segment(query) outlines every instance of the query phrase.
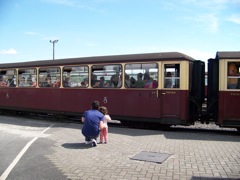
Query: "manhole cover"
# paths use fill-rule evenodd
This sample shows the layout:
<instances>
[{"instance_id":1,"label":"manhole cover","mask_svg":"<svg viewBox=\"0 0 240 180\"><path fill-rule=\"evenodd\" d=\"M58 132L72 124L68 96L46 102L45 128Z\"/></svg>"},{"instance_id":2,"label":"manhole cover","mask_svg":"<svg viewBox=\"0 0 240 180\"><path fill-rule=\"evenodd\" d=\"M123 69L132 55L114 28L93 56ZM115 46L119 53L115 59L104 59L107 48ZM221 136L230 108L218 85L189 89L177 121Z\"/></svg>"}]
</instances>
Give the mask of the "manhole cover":
<instances>
[{"instance_id":1,"label":"manhole cover","mask_svg":"<svg viewBox=\"0 0 240 180\"><path fill-rule=\"evenodd\" d=\"M140 152L140 153L135 155L134 157L130 158L130 159L143 161L154 162L159 163L163 163L167 158L171 156L171 154L163 153L152 152L148 152L142 151L144 152Z\"/></svg>"}]
</instances>

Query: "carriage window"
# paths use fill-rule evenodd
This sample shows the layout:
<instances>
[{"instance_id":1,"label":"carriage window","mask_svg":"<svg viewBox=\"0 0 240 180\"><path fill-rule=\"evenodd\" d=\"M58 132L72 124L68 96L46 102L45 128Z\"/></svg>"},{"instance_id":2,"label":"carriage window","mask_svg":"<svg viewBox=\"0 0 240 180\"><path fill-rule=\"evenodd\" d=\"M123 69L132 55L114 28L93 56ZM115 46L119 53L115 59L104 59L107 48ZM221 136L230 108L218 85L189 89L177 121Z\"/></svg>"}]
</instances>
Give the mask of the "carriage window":
<instances>
[{"instance_id":1,"label":"carriage window","mask_svg":"<svg viewBox=\"0 0 240 180\"><path fill-rule=\"evenodd\" d=\"M68 66L63 68L63 78L62 76L63 82L63 87L67 88L72 87L88 87L88 82L89 76L88 74L89 70L88 66Z\"/></svg>"},{"instance_id":2,"label":"carriage window","mask_svg":"<svg viewBox=\"0 0 240 180\"><path fill-rule=\"evenodd\" d=\"M40 68L39 70L39 74L38 83L39 87L60 87L60 68L56 67L50 67L48 68Z\"/></svg>"},{"instance_id":3,"label":"carriage window","mask_svg":"<svg viewBox=\"0 0 240 180\"><path fill-rule=\"evenodd\" d=\"M121 88L122 86L122 66L120 65L93 65L91 71L91 87L96 88Z\"/></svg>"},{"instance_id":4,"label":"carriage window","mask_svg":"<svg viewBox=\"0 0 240 180\"><path fill-rule=\"evenodd\" d=\"M180 86L180 65L178 64L165 64L164 67L164 88L179 88Z\"/></svg>"},{"instance_id":5,"label":"carriage window","mask_svg":"<svg viewBox=\"0 0 240 180\"><path fill-rule=\"evenodd\" d=\"M16 70L10 69L12 70L0 70L0 87L16 87Z\"/></svg>"},{"instance_id":6,"label":"carriage window","mask_svg":"<svg viewBox=\"0 0 240 180\"><path fill-rule=\"evenodd\" d=\"M227 88L230 89L240 89L240 63L230 62L228 64L228 69L227 84Z\"/></svg>"},{"instance_id":7,"label":"carriage window","mask_svg":"<svg viewBox=\"0 0 240 180\"><path fill-rule=\"evenodd\" d=\"M126 88L157 88L158 86L158 65L155 63L151 63L147 64L127 64L125 67L125 83L124 83Z\"/></svg>"},{"instance_id":8,"label":"carriage window","mask_svg":"<svg viewBox=\"0 0 240 180\"><path fill-rule=\"evenodd\" d=\"M36 69L19 69L18 74L18 86L21 87L36 87L37 85L37 73Z\"/></svg>"}]
</instances>

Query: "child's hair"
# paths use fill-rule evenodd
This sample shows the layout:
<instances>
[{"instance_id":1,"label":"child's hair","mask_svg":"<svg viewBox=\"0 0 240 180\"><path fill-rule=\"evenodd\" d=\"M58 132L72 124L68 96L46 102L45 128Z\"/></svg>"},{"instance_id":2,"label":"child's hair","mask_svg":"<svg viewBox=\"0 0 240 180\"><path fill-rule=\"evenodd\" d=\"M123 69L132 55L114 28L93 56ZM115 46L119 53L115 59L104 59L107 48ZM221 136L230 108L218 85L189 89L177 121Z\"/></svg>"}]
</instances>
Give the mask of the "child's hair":
<instances>
[{"instance_id":1,"label":"child's hair","mask_svg":"<svg viewBox=\"0 0 240 180\"><path fill-rule=\"evenodd\" d=\"M108 113L108 109L106 107L102 106L101 106L99 110L102 114L107 115Z\"/></svg>"}]
</instances>

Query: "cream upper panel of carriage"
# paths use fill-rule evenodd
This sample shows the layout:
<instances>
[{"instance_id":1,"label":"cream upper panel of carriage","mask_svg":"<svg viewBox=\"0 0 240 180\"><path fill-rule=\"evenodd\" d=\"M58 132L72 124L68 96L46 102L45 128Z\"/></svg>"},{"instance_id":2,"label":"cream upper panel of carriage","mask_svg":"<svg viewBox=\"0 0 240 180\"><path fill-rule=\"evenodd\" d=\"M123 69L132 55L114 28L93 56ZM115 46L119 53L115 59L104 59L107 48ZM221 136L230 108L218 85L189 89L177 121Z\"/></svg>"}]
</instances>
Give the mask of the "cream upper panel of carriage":
<instances>
[{"instance_id":1,"label":"cream upper panel of carriage","mask_svg":"<svg viewBox=\"0 0 240 180\"><path fill-rule=\"evenodd\" d=\"M238 59L221 59L219 62L219 90L222 91L240 91L240 58Z\"/></svg>"}]
</instances>

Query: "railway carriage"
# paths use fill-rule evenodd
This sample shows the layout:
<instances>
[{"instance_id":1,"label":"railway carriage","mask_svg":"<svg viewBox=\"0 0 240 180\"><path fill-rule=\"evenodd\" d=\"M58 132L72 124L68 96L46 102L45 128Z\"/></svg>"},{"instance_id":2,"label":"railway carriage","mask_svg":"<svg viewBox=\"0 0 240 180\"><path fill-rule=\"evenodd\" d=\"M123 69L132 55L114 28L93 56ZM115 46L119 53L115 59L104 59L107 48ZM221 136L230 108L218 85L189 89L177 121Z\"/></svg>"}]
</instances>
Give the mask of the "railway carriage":
<instances>
[{"instance_id":1,"label":"railway carriage","mask_svg":"<svg viewBox=\"0 0 240 180\"><path fill-rule=\"evenodd\" d=\"M240 85L235 83L240 81L240 56L239 52L218 52L215 59L209 59L208 68L208 77L207 108L202 108L206 98L205 85L205 63L178 52L166 52L158 53L90 57L39 61L16 63L0 64L0 110L12 110L22 112L29 112L68 116L81 116L84 111L90 108L89 105L91 101L97 100L103 105L108 107L112 118L120 120L122 124L139 125L154 124L160 127L174 125L189 125L193 124L197 121L206 122L213 121L220 126L229 127L236 127L239 131L240 123L240 110L238 105L240 101ZM233 71L234 75L228 74ZM234 70L229 70L232 66Z\"/></svg>"},{"instance_id":2,"label":"railway carriage","mask_svg":"<svg viewBox=\"0 0 240 180\"><path fill-rule=\"evenodd\" d=\"M193 124L196 119L201 108L202 97L204 92L198 82L204 82L204 63L196 60L184 54L176 52L169 52L165 53L158 53L95 57L52 60L18 63L0 64L0 73L2 84L0 91L0 108L21 111L28 111L67 115L79 115L87 109L89 109L89 103L94 100L98 100L103 105L108 107L112 117L121 120L122 123L137 122L142 122L165 124L181 124L186 125ZM3 82L7 82L5 86Z\"/></svg>"},{"instance_id":3,"label":"railway carriage","mask_svg":"<svg viewBox=\"0 0 240 180\"><path fill-rule=\"evenodd\" d=\"M208 120L214 120L216 124L220 126L227 127L236 127L240 131L240 52L217 52L215 59L208 59L208 93L207 100L208 98L207 110Z\"/></svg>"}]
</instances>

